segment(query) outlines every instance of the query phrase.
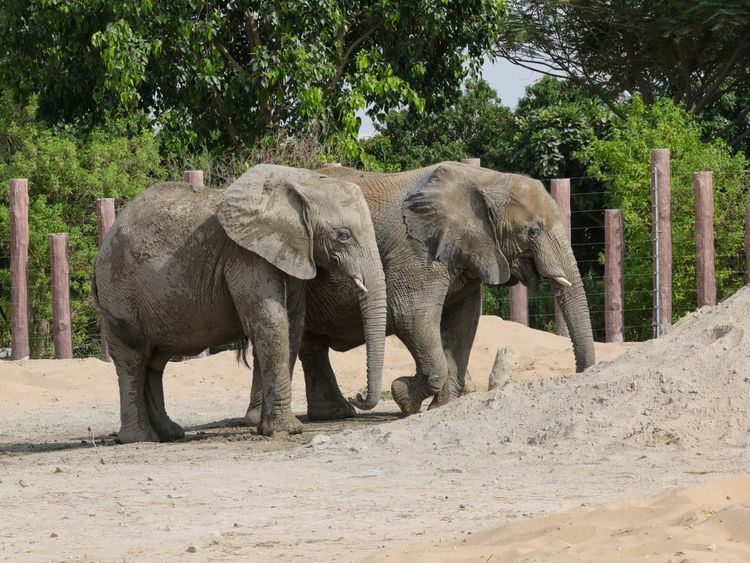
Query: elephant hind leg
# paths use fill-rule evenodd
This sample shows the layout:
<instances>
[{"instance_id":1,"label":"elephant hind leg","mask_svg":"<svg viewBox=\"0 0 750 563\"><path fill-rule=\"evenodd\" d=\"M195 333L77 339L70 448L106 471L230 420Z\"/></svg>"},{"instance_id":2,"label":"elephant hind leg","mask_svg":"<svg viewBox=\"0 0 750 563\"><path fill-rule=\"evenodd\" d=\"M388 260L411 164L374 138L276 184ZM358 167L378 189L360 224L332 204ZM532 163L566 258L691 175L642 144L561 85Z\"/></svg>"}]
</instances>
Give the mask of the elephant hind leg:
<instances>
[{"instance_id":1,"label":"elephant hind leg","mask_svg":"<svg viewBox=\"0 0 750 563\"><path fill-rule=\"evenodd\" d=\"M247 426L256 427L260 424L262 414L263 402L263 378L255 351L253 347L253 363L252 382L250 403L245 415L245 422Z\"/></svg>"},{"instance_id":2,"label":"elephant hind leg","mask_svg":"<svg viewBox=\"0 0 750 563\"><path fill-rule=\"evenodd\" d=\"M163 387L163 373L170 356L164 354L154 353L148 362L145 386L146 403L149 419L161 442L170 442L183 438L185 434L181 426L170 419L166 412Z\"/></svg>"},{"instance_id":3,"label":"elephant hind leg","mask_svg":"<svg viewBox=\"0 0 750 563\"><path fill-rule=\"evenodd\" d=\"M121 426L117 439L122 443L129 443L147 441L160 442L160 437L152 425L149 415L146 396L146 385L148 357L148 352L129 347L117 337L111 333L106 336L117 372L120 400L120 410Z\"/></svg>"},{"instance_id":4,"label":"elephant hind leg","mask_svg":"<svg viewBox=\"0 0 750 563\"><path fill-rule=\"evenodd\" d=\"M355 409L343 396L336 382L336 377L329 360L329 347L324 343L319 341L305 339L300 350L300 355L305 377L308 419L312 421L327 420L333 420L352 417L356 415Z\"/></svg>"}]
</instances>

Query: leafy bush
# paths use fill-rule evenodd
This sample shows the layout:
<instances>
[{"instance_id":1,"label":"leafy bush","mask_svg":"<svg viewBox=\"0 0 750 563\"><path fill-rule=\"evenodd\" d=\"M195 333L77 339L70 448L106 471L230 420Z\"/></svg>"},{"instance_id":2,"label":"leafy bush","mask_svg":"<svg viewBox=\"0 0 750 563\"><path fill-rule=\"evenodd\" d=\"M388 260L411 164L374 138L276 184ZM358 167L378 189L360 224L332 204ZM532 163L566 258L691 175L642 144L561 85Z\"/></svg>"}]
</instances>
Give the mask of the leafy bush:
<instances>
[{"instance_id":1,"label":"leafy bush","mask_svg":"<svg viewBox=\"0 0 750 563\"><path fill-rule=\"evenodd\" d=\"M673 321L696 307L695 227L693 173L697 171L713 171L715 213L714 218L717 288L719 300L728 296L743 285L744 255L743 244L744 204L749 200L747 162L742 154L733 155L724 141L718 139L708 142L702 141L703 127L681 107L669 100L662 100L648 107L637 97L623 107L628 120L619 122L605 138L593 140L579 155L588 165L588 171L611 188L608 207L624 209L626 255L625 264L625 285L627 340L637 340L651 337L652 265L650 171L650 152L652 148L669 148L671 152L671 198L673 254Z\"/></svg>"},{"instance_id":2,"label":"leafy bush","mask_svg":"<svg viewBox=\"0 0 750 563\"><path fill-rule=\"evenodd\" d=\"M128 134L123 124L112 124L108 130L98 128L83 136L72 126L48 127L37 120L37 106L35 98L23 107L17 104L9 91L0 94L0 180L6 184L10 178L29 178L29 295L31 308L30 339L32 357L50 357L53 352L51 329L52 314L50 292L48 233L67 232L70 272L73 341L74 353L80 357L98 354L98 318L90 302L89 295L92 268L97 249L96 199L102 197L114 197L120 202L131 198L156 181L167 178L167 170L161 163L158 146L150 132ZM0 346L10 346L10 277L8 188L0 190L0 287L0 305L6 318L0 325Z\"/></svg>"}]
</instances>

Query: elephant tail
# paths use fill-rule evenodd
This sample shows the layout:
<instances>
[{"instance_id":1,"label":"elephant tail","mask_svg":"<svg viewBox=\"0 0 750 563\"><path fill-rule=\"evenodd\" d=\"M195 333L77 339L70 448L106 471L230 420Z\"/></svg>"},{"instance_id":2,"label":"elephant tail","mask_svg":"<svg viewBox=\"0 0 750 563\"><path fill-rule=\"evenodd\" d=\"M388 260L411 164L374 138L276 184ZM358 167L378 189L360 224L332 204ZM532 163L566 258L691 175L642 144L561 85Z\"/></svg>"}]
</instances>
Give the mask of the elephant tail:
<instances>
[{"instance_id":1,"label":"elephant tail","mask_svg":"<svg viewBox=\"0 0 750 563\"><path fill-rule=\"evenodd\" d=\"M250 342L248 337L245 337L240 340L236 342L236 357L238 364L241 362L247 367L250 368L250 366L247 357L247 353L250 348Z\"/></svg>"}]
</instances>

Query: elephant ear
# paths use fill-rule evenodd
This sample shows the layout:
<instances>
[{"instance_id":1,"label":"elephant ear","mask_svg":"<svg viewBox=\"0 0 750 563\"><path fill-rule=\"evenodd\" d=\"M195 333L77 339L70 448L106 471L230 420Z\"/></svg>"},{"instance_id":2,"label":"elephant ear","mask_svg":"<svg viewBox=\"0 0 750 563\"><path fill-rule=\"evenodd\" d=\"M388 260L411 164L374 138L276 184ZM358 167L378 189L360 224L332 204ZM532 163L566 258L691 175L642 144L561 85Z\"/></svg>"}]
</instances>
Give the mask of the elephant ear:
<instances>
[{"instance_id":1,"label":"elephant ear","mask_svg":"<svg viewBox=\"0 0 750 563\"><path fill-rule=\"evenodd\" d=\"M468 269L478 274L484 283L495 285L506 283L510 278L510 270L508 262L501 250L497 235L495 211L485 195L485 186L493 181L492 172L456 163L445 163L437 166L435 170L409 189L402 204L402 212L409 237L422 242L432 257L458 270Z\"/></svg>"},{"instance_id":2,"label":"elephant ear","mask_svg":"<svg viewBox=\"0 0 750 563\"><path fill-rule=\"evenodd\" d=\"M250 169L223 191L218 208L218 218L227 235L240 246L260 256L284 272L298 279L310 279L316 276L316 268L313 259L313 231L309 216L308 201L304 194L312 180L304 175L321 176L309 171L273 165L261 164Z\"/></svg>"}]
</instances>

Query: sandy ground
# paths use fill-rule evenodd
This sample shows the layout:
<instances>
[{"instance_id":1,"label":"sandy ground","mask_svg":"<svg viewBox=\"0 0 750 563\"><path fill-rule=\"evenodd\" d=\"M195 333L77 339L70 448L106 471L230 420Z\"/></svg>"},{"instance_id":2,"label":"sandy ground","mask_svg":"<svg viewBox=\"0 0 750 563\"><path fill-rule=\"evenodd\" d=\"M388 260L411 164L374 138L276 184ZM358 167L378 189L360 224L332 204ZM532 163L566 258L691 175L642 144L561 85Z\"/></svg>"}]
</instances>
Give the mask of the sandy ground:
<instances>
[{"instance_id":1,"label":"sandy ground","mask_svg":"<svg viewBox=\"0 0 750 563\"><path fill-rule=\"evenodd\" d=\"M688 316L663 339L632 346L598 345L596 366L575 376L569 340L490 317L483 317L469 368L477 388L484 390L497 347L513 347L514 377L501 390L471 394L444 407L402 420L393 401L382 401L377 410L347 421L307 424L302 436L265 438L240 425L249 394L249 371L237 366L231 353L169 365L164 379L169 413L189 430L186 439L176 444L115 445L113 435L118 426L117 389L113 367L96 360L2 362L0 373L0 558L11 561L268 560L358 561L362 560L485 561L635 560L652 555L655 561L750 561L750 481L750 290L744 290L720 306ZM350 394L364 387L364 350L358 349L332 358L343 389ZM414 365L400 342L388 339L385 380L413 373ZM304 414L304 389L298 368L294 384L294 409ZM709 481L693 489L672 490Z\"/></svg>"}]
</instances>

